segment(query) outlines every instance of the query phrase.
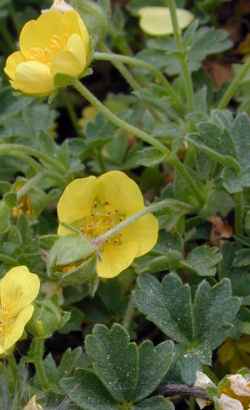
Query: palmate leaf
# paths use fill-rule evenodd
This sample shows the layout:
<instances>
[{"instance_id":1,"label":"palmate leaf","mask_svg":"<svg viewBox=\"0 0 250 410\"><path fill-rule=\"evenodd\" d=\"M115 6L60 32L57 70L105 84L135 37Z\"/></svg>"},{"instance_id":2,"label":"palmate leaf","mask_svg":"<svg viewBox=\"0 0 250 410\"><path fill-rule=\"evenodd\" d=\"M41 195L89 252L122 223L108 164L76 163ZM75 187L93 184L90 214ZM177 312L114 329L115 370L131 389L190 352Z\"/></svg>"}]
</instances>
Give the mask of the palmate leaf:
<instances>
[{"instance_id":1,"label":"palmate leaf","mask_svg":"<svg viewBox=\"0 0 250 410\"><path fill-rule=\"evenodd\" d=\"M155 391L169 369L172 363L174 354L174 347L173 342L169 341L164 342L155 347L151 341L145 341L139 346L130 342L128 334L124 328L118 324L114 324L110 330L105 325L96 325L91 335L87 336L85 341L86 351L92 363L93 371L80 370L74 377L62 379L61 386L74 403L86 410L111 410L123 408L120 403L134 403L134 409L138 409L172 410L169 402L161 397L156 397L147 400L146 398Z\"/></svg>"},{"instance_id":2,"label":"palmate leaf","mask_svg":"<svg viewBox=\"0 0 250 410\"><path fill-rule=\"evenodd\" d=\"M194 300L192 300L190 286L182 283L181 279L175 274L171 273L166 275L161 283L154 277L150 275L144 275L138 279L137 288L135 294L135 299L138 309L151 321L162 330L165 335L185 346L186 351L194 350L195 354L200 358L201 362L209 363L210 352L221 344L228 335L240 306L240 299L232 296L231 284L229 280L225 279L212 288L207 281L201 282L195 294Z\"/></svg>"},{"instance_id":3,"label":"palmate leaf","mask_svg":"<svg viewBox=\"0 0 250 410\"><path fill-rule=\"evenodd\" d=\"M198 133L190 136L191 140L195 141L195 145L202 150L206 146L210 151L212 156L216 158L216 154L220 155L220 162L225 166L224 171L222 176L224 185L229 193L241 192L243 188L250 187L250 142L249 138L250 120L247 114L241 112L234 120L231 113L227 111L220 111L216 110L212 112L211 118L209 121L198 124ZM229 163L230 157L239 168L238 173L236 167Z\"/></svg>"}]
</instances>

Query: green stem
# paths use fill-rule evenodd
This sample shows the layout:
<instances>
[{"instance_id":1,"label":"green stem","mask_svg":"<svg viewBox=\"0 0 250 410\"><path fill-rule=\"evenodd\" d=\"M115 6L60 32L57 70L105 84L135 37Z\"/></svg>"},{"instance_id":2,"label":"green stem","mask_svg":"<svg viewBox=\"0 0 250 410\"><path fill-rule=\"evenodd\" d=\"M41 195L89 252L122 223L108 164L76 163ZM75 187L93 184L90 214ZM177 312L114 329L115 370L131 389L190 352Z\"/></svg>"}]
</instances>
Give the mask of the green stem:
<instances>
[{"instance_id":1,"label":"green stem","mask_svg":"<svg viewBox=\"0 0 250 410\"><path fill-rule=\"evenodd\" d=\"M118 127L123 129L136 136L145 142L153 146L165 155L167 156L171 155L170 151L160 142L145 132L141 130L121 119L113 113L100 101L77 79L73 84L75 88L90 104L94 106L112 123Z\"/></svg>"},{"instance_id":2,"label":"green stem","mask_svg":"<svg viewBox=\"0 0 250 410\"><path fill-rule=\"evenodd\" d=\"M127 308L125 312L124 318L122 323L124 327L128 330L129 330L131 322L132 322L135 311L135 307L133 293L131 293L128 303Z\"/></svg>"},{"instance_id":3,"label":"green stem","mask_svg":"<svg viewBox=\"0 0 250 410\"><path fill-rule=\"evenodd\" d=\"M64 99L65 103L68 113L70 119L76 134L77 135L79 135L80 128L78 122L78 118L76 114L72 103L67 95L66 94Z\"/></svg>"},{"instance_id":4,"label":"green stem","mask_svg":"<svg viewBox=\"0 0 250 410\"><path fill-rule=\"evenodd\" d=\"M172 98L176 106L180 109L182 108L182 103L179 97L175 92L173 88L167 79L154 65L147 63L142 60L132 57L122 55L109 52L95 52L93 58L98 61L110 61L123 75L124 71L124 67L127 72L128 72L122 63L146 69L154 73L158 81L162 83L162 84L167 90L169 94ZM130 86L135 89L139 89L141 88L135 79L134 87L131 82Z\"/></svg>"},{"instance_id":5,"label":"green stem","mask_svg":"<svg viewBox=\"0 0 250 410\"><path fill-rule=\"evenodd\" d=\"M131 88L136 91L137 91L141 90L141 86L139 83L130 72L124 64L120 60L116 59L111 59L105 58L107 59L101 59L98 61L110 61L113 65L120 73L126 81ZM145 106L153 116L154 117L158 120L160 119L159 113L152 109L152 108L146 101L142 101ZM104 44L102 48L108 52L106 53L98 53L100 54L108 56L112 54L109 50Z\"/></svg>"},{"instance_id":6,"label":"green stem","mask_svg":"<svg viewBox=\"0 0 250 410\"><path fill-rule=\"evenodd\" d=\"M178 21L177 16L176 8L176 4L175 0L168 0L169 7L175 38L176 43L180 56L180 62L182 67L182 71L184 80L186 95L188 107L188 112L192 112L194 108L194 94L192 78L189 67L188 60L188 56L186 48L182 38L181 32Z\"/></svg>"},{"instance_id":7,"label":"green stem","mask_svg":"<svg viewBox=\"0 0 250 410\"><path fill-rule=\"evenodd\" d=\"M199 188L196 185L192 177L188 172L185 167L182 163L177 157L173 155L169 149L159 141L144 131L143 131L121 119L113 113L86 88L79 80L75 80L73 84L75 88L89 103L95 107L112 123L118 127L125 130L129 133L136 136L143 141L151 145L164 154L166 158L167 162L178 169L178 170L186 180L188 184L189 184L198 200L199 204L203 204L204 200Z\"/></svg>"},{"instance_id":8,"label":"green stem","mask_svg":"<svg viewBox=\"0 0 250 410\"><path fill-rule=\"evenodd\" d=\"M29 180L18 190L17 195L17 200L19 200L28 193L30 189L31 189L35 186L36 186L39 181L44 177L45 173L42 171L41 171Z\"/></svg>"},{"instance_id":9,"label":"green stem","mask_svg":"<svg viewBox=\"0 0 250 410\"><path fill-rule=\"evenodd\" d=\"M92 243L94 246L99 247L103 245L103 243L115 236L121 231L131 224L135 222L143 216L149 213L156 212L165 208L171 208L176 210L179 208L185 213L193 210L193 207L187 204L177 200L171 199L167 199L162 201L161 201L144 208L136 213L127 218L120 223L93 240Z\"/></svg>"},{"instance_id":10,"label":"green stem","mask_svg":"<svg viewBox=\"0 0 250 410\"><path fill-rule=\"evenodd\" d=\"M16 360L13 352L8 355L8 364L12 375L15 388L15 390L17 389L18 377L18 372Z\"/></svg>"},{"instance_id":11,"label":"green stem","mask_svg":"<svg viewBox=\"0 0 250 410\"><path fill-rule=\"evenodd\" d=\"M34 345L34 364L36 369L37 377L41 386L45 389L48 389L49 385L49 383L45 370L43 363L44 347L44 339L39 338L35 338L33 341Z\"/></svg>"},{"instance_id":12,"label":"green stem","mask_svg":"<svg viewBox=\"0 0 250 410\"><path fill-rule=\"evenodd\" d=\"M235 206L235 231L236 235L241 235L243 234L243 230L244 212L244 199L243 192L239 192L234 194Z\"/></svg>"},{"instance_id":13,"label":"green stem","mask_svg":"<svg viewBox=\"0 0 250 410\"><path fill-rule=\"evenodd\" d=\"M240 84L245 77L248 72L250 68L250 60L248 60L241 68L239 72L231 83L223 96L220 101L218 105L218 109L225 109L228 105L230 101L237 92Z\"/></svg>"},{"instance_id":14,"label":"green stem","mask_svg":"<svg viewBox=\"0 0 250 410\"><path fill-rule=\"evenodd\" d=\"M44 153L40 151L25 145L13 144L6 144L2 143L4 144L0 144L0 155L4 155L2 154L21 157L20 156L24 157L25 155L28 156L34 157L38 159L46 165L49 165L56 169L61 173L65 173L65 171L66 171L64 167L60 162Z\"/></svg>"}]
</instances>

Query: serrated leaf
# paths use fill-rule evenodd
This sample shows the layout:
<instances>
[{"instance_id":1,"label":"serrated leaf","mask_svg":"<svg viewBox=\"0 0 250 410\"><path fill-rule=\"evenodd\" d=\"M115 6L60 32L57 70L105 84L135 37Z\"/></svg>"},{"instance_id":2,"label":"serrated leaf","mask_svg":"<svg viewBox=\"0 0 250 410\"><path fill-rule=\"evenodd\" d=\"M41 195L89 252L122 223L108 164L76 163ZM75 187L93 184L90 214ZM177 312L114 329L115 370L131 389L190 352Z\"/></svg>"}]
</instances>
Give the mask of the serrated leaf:
<instances>
[{"instance_id":1,"label":"serrated leaf","mask_svg":"<svg viewBox=\"0 0 250 410\"><path fill-rule=\"evenodd\" d=\"M161 284L155 277L148 275L144 275L138 279L135 295L135 301L138 308L146 317L162 330L167 336L176 341L183 344L188 350L200 357L200 360L207 363L209 356L209 351L217 347L228 335L241 304L240 299L232 296L231 284L229 280L225 279L212 288L207 281L203 281L198 288L195 295L194 301L192 304L190 285L184 285L179 277L175 273L166 275Z\"/></svg>"},{"instance_id":2,"label":"serrated leaf","mask_svg":"<svg viewBox=\"0 0 250 410\"><path fill-rule=\"evenodd\" d=\"M65 378L61 380L60 384L62 388L65 393L72 401L74 403L78 405L80 409L89 410L119 410L119 409L114 400L110 395L95 374L89 371L83 370L79 370L73 377Z\"/></svg>"},{"instance_id":3,"label":"serrated leaf","mask_svg":"<svg viewBox=\"0 0 250 410\"><path fill-rule=\"evenodd\" d=\"M174 410L175 407L171 401L165 398L158 396L157 396L146 400L136 405L134 410Z\"/></svg>"},{"instance_id":4,"label":"serrated leaf","mask_svg":"<svg viewBox=\"0 0 250 410\"><path fill-rule=\"evenodd\" d=\"M150 395L158 386L170 367L173 357L174 349L174 345L171 341L167 341L162 343L155 347L151 341L144 341L139 348L139 379L136 391L136 401L140 401Z\"/></svg>"},{"instance_id":5,"label":"serrated leaf","mask_svg":"<svg viewBox=\"0 0 250 410\"><path fill-rule=\"evenodd\" d=\"M170 338L180 343L187 343L192 337L192 322L193 320L191 308L191 292L189 286L183 285L181 279L175 274L171 273L171 274L166 275L161 283L154 277L150 275L144 275L138 279L136 293L136 303L139 310L146 315L148 319L154 323Z\"/></svg>"},{"instance_id":6,"label":"serrated leaf","mask_svg":"<svg viewBox=\"0 0 250 410\"><path fill-rule=\"evenodd\" d=\"M232 296L232 289L230 279L224 279L212 288L205 280L200 284L195 295L193 313L194 311L195 329L194 337L199 340L208 342L212 349L214 349L222 343L231 330L233 321L241 305L240 299Z\"/></svg>"},{"instance_id":7,"label":"serrated leaf","mask_svg":"<svg viewBox=\"0 0 250 410\"><path fill-rule=\"evenodd\" d=\"M123 327L115 323L110 330L105 325L96 325L92 334L87 336L85 341L86 351L92 360L94 370L104 385L116 401L134 400L135 390L138 382L139 366L139 355L135 343L131 343L128 334Z\"/></svg>"},{"instance_id":8,"label":"serrated leaf","mask_svg":"<svg viewBox=\"0 0 250 410\"><path fill-rule=\"evenodd\" d=\"M200 276L214 276L216 273L216 266L222 259L222 255L219 249L215 247L210 247L206 245L202 245L202 246L194 248L189 254L185 262L185 266L196 272Z\"/></svg>"}]
</instances>

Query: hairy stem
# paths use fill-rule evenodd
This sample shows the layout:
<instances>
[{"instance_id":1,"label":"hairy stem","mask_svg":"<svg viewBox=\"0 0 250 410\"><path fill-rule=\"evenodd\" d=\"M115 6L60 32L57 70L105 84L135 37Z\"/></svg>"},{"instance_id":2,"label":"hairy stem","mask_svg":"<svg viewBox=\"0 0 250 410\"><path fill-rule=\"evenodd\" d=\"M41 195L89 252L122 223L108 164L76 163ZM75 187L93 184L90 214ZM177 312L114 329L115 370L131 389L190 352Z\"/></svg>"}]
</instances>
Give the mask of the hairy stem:
<instances>
[{"instance_id":1,"label":"hairy stem","mask_svg":"<svg viewBox=\"0 0 250 410\"><path fill-rule=\"evenodd\" d=\"M247 74L250 69L250 60L247 60L245 64L243 65L242 66L240 70L231 83L223 96L220 101L218 105L218 109L224 109L226 108L233 97L237 92L240 84Z\"/></svg>"},{"instance_id":2,"label":"hairy stem","mask_svg":"<svg viewBox=\"0 0 250 410\"><path fill-rule=\"evenodd\" d=\"M188 109L189 112L192 112L194 108L194 94L192 78L188 62L188 56L186 48L182 38L181 32L178 21L177 16L176 8L176 4L175 0L168 0L169 7L174 33L176 43L179 53L180 58L180 62L182 69L182 73L183 75L186 94Z\"/></svg>"},{"instance_id":3,"label":"hairy stem","mask_svg":"<svg viewBox=\"0 0 250 410\"><path fill-rule=\"evenodd\" d=\"M172 98L176 107L176 108L182 109L182 104L180 99L167 79L155 66L144 61L133 57L117 54L110 52L95 52L93 58L98 61L109 61L124 75L126 68L123 64L126 64L137 67L143 68L154 73L157 80L165 87L169 94ZM131 83L132 88L139 90L140 86L137 82L133 84Z\"/></svg>"},{"instance_id":4,"label":"hairy stem","mask_svg":"<svg viewBox=\"0 0 250 410\"><path fill-rule=\"evenodd\" d=\"M166 385L160 386L159 391L159 393L163 395L168 397L177 396L186 396L198 398L206 400L209 400L208 394L207 394L206 390L198 387L185 385L181 384L168 384Z\"/></svg>"},{"instance_id":5,"label":"hairy stem","mask_svg":"<svg viewBox=\"0 0 250 410\"><path fill-rule=\"evenodd\" d=\"M158 140L149 134L142 130L130 124L123 120L113 113L99 100L78 80L75 80L73 84L72 84L77 91L92 105L98 109L109 121L118 127L125 130L129 133L135 136L145 142L151 145L164 154L167 162L174 167L179 171L190 186L199 204L202 205L204 201L203 195L201 193L199 188L194 181L192 177L188 172L186 168L177 156L173 155L169 149L163 144Z\"/></svg>"}]
</instances>

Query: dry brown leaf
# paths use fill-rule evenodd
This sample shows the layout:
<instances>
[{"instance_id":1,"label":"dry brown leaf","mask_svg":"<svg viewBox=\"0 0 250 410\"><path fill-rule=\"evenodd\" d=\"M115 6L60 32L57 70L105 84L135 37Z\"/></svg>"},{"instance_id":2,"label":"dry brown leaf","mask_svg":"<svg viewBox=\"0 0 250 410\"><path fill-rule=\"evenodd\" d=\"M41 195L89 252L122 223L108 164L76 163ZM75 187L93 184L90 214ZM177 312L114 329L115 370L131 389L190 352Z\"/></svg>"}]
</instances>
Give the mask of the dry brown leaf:
<instances>
[{"instance_id":1,"label":"dry brown leaf","mask_svg":"<svg viewBox=\"0 0 250 410\"><path fill-rule=\"evenodd\" d=\"M232 70L231 64L226 64L221 62L213 61L206 61L204 65L204 69L205 69L212 79L214 83L217 88L221 88L221 87L225 82L229 82L232 78L233 75Z\"/></svg>"}]
</instances>

